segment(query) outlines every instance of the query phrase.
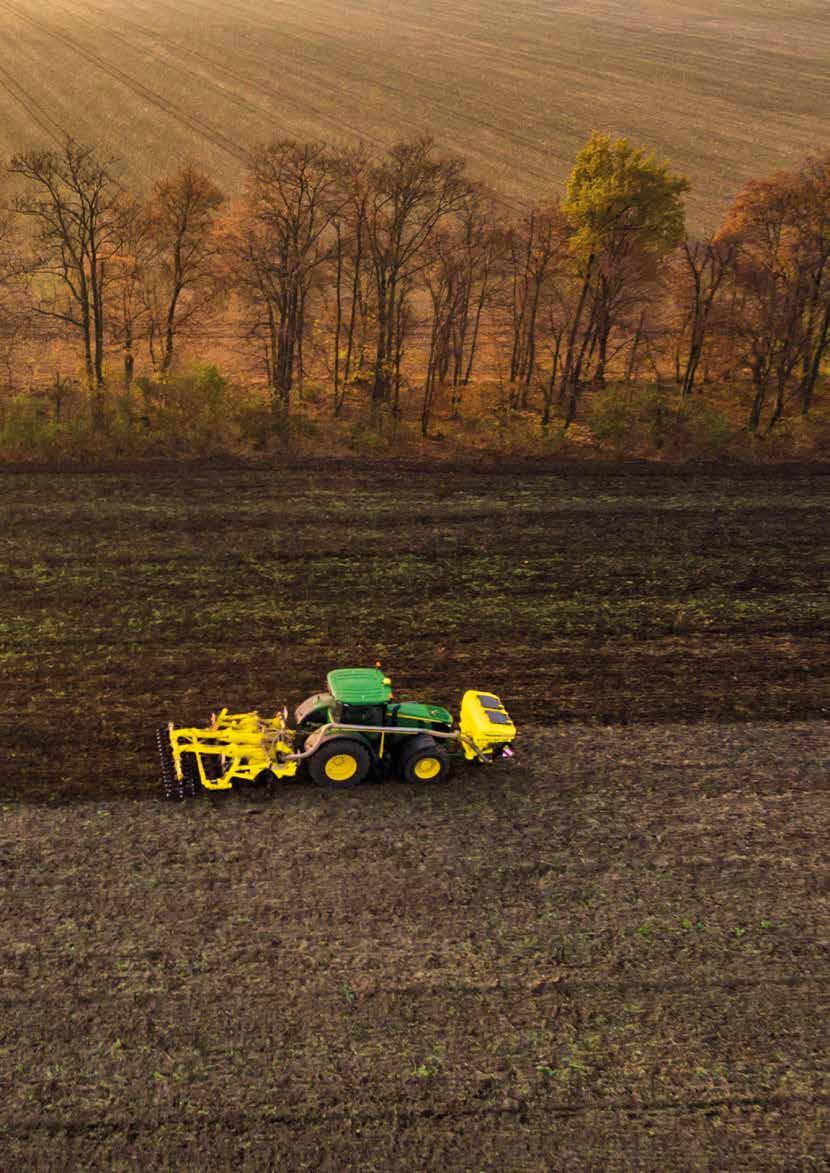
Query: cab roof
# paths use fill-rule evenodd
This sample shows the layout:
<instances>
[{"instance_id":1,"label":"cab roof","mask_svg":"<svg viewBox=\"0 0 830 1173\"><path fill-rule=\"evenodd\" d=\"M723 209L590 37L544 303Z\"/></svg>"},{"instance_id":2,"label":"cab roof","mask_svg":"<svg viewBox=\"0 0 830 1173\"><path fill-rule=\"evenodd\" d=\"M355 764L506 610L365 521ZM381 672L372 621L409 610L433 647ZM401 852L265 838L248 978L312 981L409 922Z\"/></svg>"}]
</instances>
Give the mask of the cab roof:
<instances>
[{"instance_id":1,"label":"cab roof","mask_svg":"<svg viewBox=\"0 0 830 1173\"><path fill-rule=\"evenodd\" d=\"M327 684L330 694L339 702L356 705L382 704L388 701L392 695L391 684L381 669L353 668L344 668L328 672Z\"/></svg>"}]
</instances>

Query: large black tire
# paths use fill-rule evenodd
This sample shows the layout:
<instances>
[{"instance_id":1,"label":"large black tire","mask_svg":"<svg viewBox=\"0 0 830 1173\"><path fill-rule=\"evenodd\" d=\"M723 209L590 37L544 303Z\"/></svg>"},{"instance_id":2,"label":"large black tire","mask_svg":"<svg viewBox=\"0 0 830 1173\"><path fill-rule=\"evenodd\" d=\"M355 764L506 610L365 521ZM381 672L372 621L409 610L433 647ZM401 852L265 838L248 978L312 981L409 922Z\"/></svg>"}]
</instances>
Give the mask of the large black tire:
<instances>
[{"instance_id":1,"label":"large black tire","mask_svg":"<svg viewBox=\"0 0 830 1173\"><path fill-rule=\"evenodd\" d=\"M426 782L435 783L443 781L448 777L450 770L450 757L437 740L427 734L415 736L403 745L400 756L399 771L400 776L405 782L421 784Z\"/></svg>"},{"instance_id":2,"label":"large black tire","mask_svg":"<svg viewBox=\"0 0 830 1173\"><path fill-rule=\"evenodd\" d=\"M308 769L313 780L319 787L339 789L354 787L364 780L370 771L372 762L370 752L364 743L354 738L341 737L328 740L308 759Z\"/></svg>"}]
</instances>

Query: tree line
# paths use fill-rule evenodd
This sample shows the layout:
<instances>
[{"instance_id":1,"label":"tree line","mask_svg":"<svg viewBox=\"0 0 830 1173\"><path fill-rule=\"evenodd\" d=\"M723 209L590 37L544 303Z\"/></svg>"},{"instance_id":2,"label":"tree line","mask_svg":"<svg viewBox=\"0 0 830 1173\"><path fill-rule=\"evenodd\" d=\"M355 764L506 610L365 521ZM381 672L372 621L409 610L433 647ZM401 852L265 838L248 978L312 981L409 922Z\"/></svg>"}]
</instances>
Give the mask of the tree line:
<instances>
[{"instance_id":1,"label":"tree line","mask_svg":"<svg viewBox=\"0 0 830 1173\"><path fill-rule=\"evenodd\" d=\"M686 233L684 200L690 184L664 161L622 139L594 133L577 156L562 196L510 219L494 194L470 178L463 159L442 154L426 137L399 143L383 154L284 139L253 151L240 195L229 200L209 175L192 163L158 181L141 197L124 188L112 158L69 139L60 148L19 152L7 165L11 195L0 218L0 331L23 336L38 321L77 345L95 426L105 428L108 373L117 360L125 388L137 378L137 362L163 385L183 348L220 317L259 352L274 414L283 417L307 378L325 385L334 416L354 392L379 411L402 412L402 389L416 392L422 432L427 434L439 403L457 414L466 388L475 378L496 378L507 388L511 408L537 411L543 429L557 417L566 429L576 418L583 392L615 380L673 385L684 400L713 383L749 386L747 429L773 428L786 409L810 412L830 338L830 154L744 186L716 231L698 238Z\"/></svg>"}]
</instances>

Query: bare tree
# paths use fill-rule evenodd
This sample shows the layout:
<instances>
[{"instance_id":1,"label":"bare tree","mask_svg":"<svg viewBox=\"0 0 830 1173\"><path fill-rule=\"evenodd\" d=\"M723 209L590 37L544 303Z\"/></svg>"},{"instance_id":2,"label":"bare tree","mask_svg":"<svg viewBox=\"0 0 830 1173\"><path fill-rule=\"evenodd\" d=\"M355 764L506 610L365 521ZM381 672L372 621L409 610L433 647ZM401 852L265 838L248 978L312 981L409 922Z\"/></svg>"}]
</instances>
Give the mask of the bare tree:
<instances>
[{"instance_id":1,"label":"bare tree","mask_svg":"<svg viewBox=\"0 0 830 1173\"><path fill-rule=\"evenodd\" d=\"M369 263L367 240L367 218L370 195L370 160L364 148L342 150L333 161L337 176L336 213L333 221L335 233L334 250L334 286L335 314L332 370L334 415L340 414L357 358L358 369L362 369L372 299L371 295L372 275Z\"/></svg>"},{"instance_id":2,"label":"bare tree","mask_svg":"<svg viewBox=\"0 0 830 1173\"><path fill-rule=\"evenodd\" d=\"M10 387L13 383L13 358L20 335L26 325L25 302L27 270L21 243L11 213L0 207L0 356L7 372L6 382Z\"/></svg>"},{"instance_id":3,"label":"bare tree","mask_svg":"<svg viewBox=\"0 0 830 1173\"><path fill-rule=\"evenodd\" d=\"M480 192L472 190L457 215L447 218L443 226L436 228L423 247L424 266L421 275L428 295L431 314L429 345L421 413L421 434L427 434L440 388L452 386L451 408L454 413L459 411L461 390L470 380L479 338L482 314L492 297L504 239L503 234L489 224Z\"/></svg>"},{"instance_id":4,"label":"bare tree","mask_svg":"<svg viewBox=\"0 0 830 1173\"><path fill-rule=\"evenodd\" d=\"M502 274L505 251L505 231L497 219L493 200L484 188L473 187L457 215L457 247L460 287L457 310L452 325L452 365L453 407L457 410L461 387L470 383L478 347L483 315L493 302Z\"/></svg>"},{"instance_id":5,"label":"bare tree","mask_svg":"<svg viewBox=\"0 0 830 1173\"><path fill-rule=\"evenodd\" d=\"M146 208L139 200L127 199L124 209L124 226L120 250L113 260L113 280L110 288L109 311L113 341L121 346L123 358L123 383L126 390L133 382L135 366L135 349L140 340L146 340L152 328L152 300L150 293L152 267L157 257L157 251Z\"/></svg>"},{"instance_id":6,"label":"bare tree","mask_svg":"<svg viewBox=\"0 0 830 1173\"><path fill-rule=\"evenodd\" d=\"M209 176L190 164L175 175L158 180L155 184L148 204L146 237L152 243L153 265L146 267L152 276L149 282L150 340L155 363L163 375L171 369L177 336L186 328L192 328L215 303L220 287L217 278L217 237L213 227L225 197ZM156 357L156 341L161 349Z\"/></svg>"},{"instance_id":7,"label":"bare tree","mask_svg":"<svg viewBox=\"0 0 830 1173\"><path fill-rule=\"evenodd\" d=\"M106 289L112 276L111 263L120 250L124 229L124 198L111 173L112 161L99 159L94 148L82 146L70 138L60 150L36 150L14 156L9 165L10 172L26 181L26 191L14 201L15 210L32 223L34 252L29 265L32 278L33 310L38 314L69 326L81 336L88 385L93 392L93 418L96 426L103 426L103 403Z\"/></svg>"},{"instance_id":8,"label":"bare tree","mask_svg":"<svg viewBox=\"0 0 830 1173\"><path fill-rule=\"evenodd\" d=\"M375 404L386 402L399 387L403 342L400 326L408 319L407 297L413 282L425 265L423 248L441 222L461 208L470 191L470 185L464 174L464 163L459 159L436 156L432 139L420 138L393 146L385 158L371 169L369 198L366 211L366 238L375 287L376 339L373 368L372 398Z\"/></svg>"},{"instance_id":9,"label":"bare tree","mask_svg":"<svg viewBox=\"0 0 830 1173\"><path fill-rule=\"evenodd\" d=\"M531 382L536 371L540 315L553 293L553 281L557 270L568 258L568 224L558 205L533 209L509 234L511 279L511 313L513 340L510 365L510 383L516 387L513 397L513 407L526 407Z\"/></svg>"},{"instance_id":10,"label":"bare tree","mask_svg":"<svg viewBox=\"0 0 830 1173\"><path fill-rule=\"evenodd\" d=\"M727 288L727 279L733 270L735 258L734 242L715 236L710 236L704 239L690 239L685 241L669 266L668 276L672 297L677 307L679 319L675 360L676 376L683 399L691 394L695 385L708 334L718 300Z\"/></svg>"},{"instance_id":11,"label":"bare tree","mask_svg":"<svg viewBox=\"0 0 830 1173\"><path fill-rule=\"evenodd\" d=\"M286 410L296 378L302 379L303 345L308 326L308 303L314 287L335 254L336 233L333 226L338 216L338 172L330 151L320 144L303 144L286 139L258 152L253 161L240 217L228 238L228 253L235 278L254 319L254 330L264 332L267 371L275 410Z\"/></svg>"}]
</instances>

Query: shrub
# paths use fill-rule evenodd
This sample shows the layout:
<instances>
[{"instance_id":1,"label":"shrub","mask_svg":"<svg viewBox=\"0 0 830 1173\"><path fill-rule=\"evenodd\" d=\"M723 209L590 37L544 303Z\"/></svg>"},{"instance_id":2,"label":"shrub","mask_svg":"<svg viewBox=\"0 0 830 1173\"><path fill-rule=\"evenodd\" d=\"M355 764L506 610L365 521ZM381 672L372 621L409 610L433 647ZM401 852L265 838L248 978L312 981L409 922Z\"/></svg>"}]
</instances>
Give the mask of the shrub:
<instances>
[{"instance_id":1,"label":"shrub","mask_svg":"<svg viewBox=\"0 0 830 1173\"><path fill-rule=\"evenodd\" d=\"M642 441L642 424L648 421L654 439L657 405L654 398L655 392L651 390L644 392L622 391L615 387L608 387L595 397L586 421L592 437L599 450L609 451L618 459L632 452Z\"/></svg>"}]
</instances>

